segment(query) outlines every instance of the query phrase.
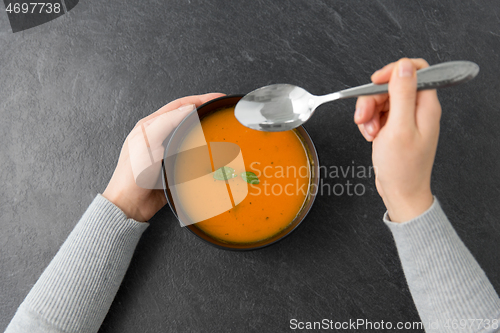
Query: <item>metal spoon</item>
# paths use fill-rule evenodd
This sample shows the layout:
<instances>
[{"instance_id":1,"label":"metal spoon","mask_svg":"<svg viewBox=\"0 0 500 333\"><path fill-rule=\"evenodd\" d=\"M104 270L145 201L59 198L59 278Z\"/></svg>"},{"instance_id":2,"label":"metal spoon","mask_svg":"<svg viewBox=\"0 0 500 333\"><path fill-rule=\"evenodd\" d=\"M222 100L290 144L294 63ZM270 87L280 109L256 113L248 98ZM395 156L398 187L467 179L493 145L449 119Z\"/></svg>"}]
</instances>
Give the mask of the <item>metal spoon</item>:
<instances>
[{"instance_id":1,"label":"metal spoon","mask_svg":"<svg viewBox=\"0 0 500 333\"><path fill-rule=\"evenodd\" d=\"M317 107L321 104L339 99L386 93L388 92L388 85L368 84L321 96L316 96L297 86L288 84L273 84L253 91L243 97L237 104L235 110L235 117L245 126L257 130L273 132L290 130L303 124L311 117ZM466 82L474 78L479 73L479 66L473 62L465 61L454 61L437 64L417 71L417 90L441 88L455 85Z\"/></svg>"}]
</instances>

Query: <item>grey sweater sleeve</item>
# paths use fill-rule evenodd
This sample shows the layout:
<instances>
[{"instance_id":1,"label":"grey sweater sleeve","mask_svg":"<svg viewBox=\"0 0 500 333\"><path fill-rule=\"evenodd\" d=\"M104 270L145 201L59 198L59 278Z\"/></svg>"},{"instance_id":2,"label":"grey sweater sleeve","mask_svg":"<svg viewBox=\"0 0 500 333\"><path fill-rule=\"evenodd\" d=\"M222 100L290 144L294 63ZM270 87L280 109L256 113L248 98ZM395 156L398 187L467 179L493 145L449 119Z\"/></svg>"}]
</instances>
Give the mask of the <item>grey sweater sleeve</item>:
<instances>
[{"instance_id":1,"label":"grey sweater sleeve","mask_svg":"<svg viewBox=\"0 0 500 333\"><path fill-rule=\"evenodd\" d=\"M391 222L386 212L384 221L392 232L409 288L426 332L500 332L500 300L484 272L463 243L455 231L435 198L433 205L424 213L411 221L400 223Z\"/></svg>"},{"instance_id":2,"label":"grey sweater sleeve","mask_svg":"<svg viewBox=\"0 0 500 333\"><path fill-rule=\"evenodd\" d=\"M148 224L129 219L122 211L99 194L91 204L67 239L20 306L7 328L5 333L30 332L97 332L108 311L128 267L138 241Z\"/></svg>"}]
</instances>

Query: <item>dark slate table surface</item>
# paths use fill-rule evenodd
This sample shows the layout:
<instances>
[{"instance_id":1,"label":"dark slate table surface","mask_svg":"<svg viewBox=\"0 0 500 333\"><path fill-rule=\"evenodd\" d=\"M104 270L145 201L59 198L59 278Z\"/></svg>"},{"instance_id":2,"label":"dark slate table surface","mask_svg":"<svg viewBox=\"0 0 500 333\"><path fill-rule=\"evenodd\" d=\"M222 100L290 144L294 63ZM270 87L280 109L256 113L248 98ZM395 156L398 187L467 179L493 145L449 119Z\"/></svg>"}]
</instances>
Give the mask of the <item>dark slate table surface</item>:
<instances>
[{"instance_id":1,"label":"dark slate table surface","mask_svg":"<svg viewBox=\"0 0 500 333\"><path fill-rule=\"evenodd\" d=\"M0 330L5 328L21 302L97 193L103 191L114 169L122 142L136 121L177 97L207 92L244 93L270 83L295 83L318 95L368 82L371 72L401 57L423 57L431 63L453 60L472 60L482 67L479 76L469 84L439 91L443 112L440 140L433 175L433 190L460 236L483 268L496 290L500 292L500 204L500 100L498 76L500 72L500 7L497 0L343 1L300 0L296 1L81 1L71 12L51 22L13 35L5 12L0 13L0 163L1 251ZM167 206L158 213L143 236L122 285L100 331L104 332L227 331L288 332L290 319L304 321L364 319L372 321L420 321L410 295L391 235L381 220L385 209L375 190L374 179L324 179L329 184L352 182L364 185L366 192L361 196L320 195L303 225L284 241L259 251L240 253L219 250L204 243L180 227ZM323 166L371 166L371 145L363 140L352 120L355 99L323 105L306 125L316 145Z\"/></svg>"}]
</instances>

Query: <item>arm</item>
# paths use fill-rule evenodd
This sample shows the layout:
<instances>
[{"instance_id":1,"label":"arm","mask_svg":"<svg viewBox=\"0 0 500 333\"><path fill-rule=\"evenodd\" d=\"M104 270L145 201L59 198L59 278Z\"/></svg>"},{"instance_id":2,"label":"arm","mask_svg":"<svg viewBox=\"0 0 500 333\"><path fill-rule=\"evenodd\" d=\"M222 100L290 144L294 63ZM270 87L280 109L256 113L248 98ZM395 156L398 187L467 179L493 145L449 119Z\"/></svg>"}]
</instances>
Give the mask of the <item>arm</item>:
<instances>
[{"instance_id":1,"label":"arm","mask_svg":"<svg viewBox=\"0 0 500 333\"><path fill-rule=\"evenodd\" d=\"M108 311L125 274L138 241L148 224L137 221L147 221L167 203L162 190L157 189L157 179L160 174L163 151L163 142L168 135L193 108L223 94L207 94L182 98L168 104L152 114L138 122L125 141L115 170L109 184L103 194L97 196L18 309L5 333L30 332L97 332Z\"/></svg>"},{"instance_id":2,"label":"arm","mask_svg":"<svg viewBox=\"0 0 500 333\"><path fill-rule=\"evenodd\" d=\"M389 83L389 94L358 98L355 119L360 131L367 140L373 142L373 162L376 175L376 187L388 210L383 220L389 227L394 237L405 275L413 298L425 328L429 332L457 331L451 321L460 324L460 319L484 319L483 324L467 322L467 328L461 332L496 332L494 321L500 318L500 301L498 296L482 270L460 239L431 193L430 180L438 140L441 109L435 90L416 91L416 70L428 66L424 59L403 59L396 63L391 63L373 74L372 81L377 84Z\"/></svg>"},{"instance_id":3,"label":"arm","mask_svg":"<svg viewBox=\"0 0 500 333\"><path fill-rule=\"evenodd\" d=\"M121 210L99 194L94 200L51 262L45 270L21 305L7 328L5 333L24 332L97 332L111 304L128 267L133 253L139 239L148 224L129 219Z\"/></svg>"},{"instance_id":4,"label":"arm","mask_svg":"<svg viewBox=\"0 0 500 333\"><path fill-rule=\"evenodd\" d=\"M498 332L500 328L500 300L484 272L459 237L443 212L436 198L431 207L421 215L409 221L402 223L391 222L386 214L383 219L393 234L407 282L421 319L427 332Z\"/></svg>"}]
</instances>

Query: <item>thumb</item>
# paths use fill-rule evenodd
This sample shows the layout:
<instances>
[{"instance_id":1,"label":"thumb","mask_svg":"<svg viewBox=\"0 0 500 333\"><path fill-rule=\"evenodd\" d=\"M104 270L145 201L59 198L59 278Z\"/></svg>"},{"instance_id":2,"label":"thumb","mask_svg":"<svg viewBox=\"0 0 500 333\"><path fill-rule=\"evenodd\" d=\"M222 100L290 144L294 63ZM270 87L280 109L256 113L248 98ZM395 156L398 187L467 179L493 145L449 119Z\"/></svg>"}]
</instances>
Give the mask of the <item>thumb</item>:
<instances>
[{"instance_id":1,"label":"thumb","mask_svg":"<svg viewBox=\"0 0 500 333\"><path fill-rule=\"evenodd\" d=\"M402 58L397 64L392 73L389 83L390 109L388 123L398 126L415 126L416 122L415 117L417 89L417 81L416 70L412 62L406 58Z\"/></svg>"}]
</instances>

